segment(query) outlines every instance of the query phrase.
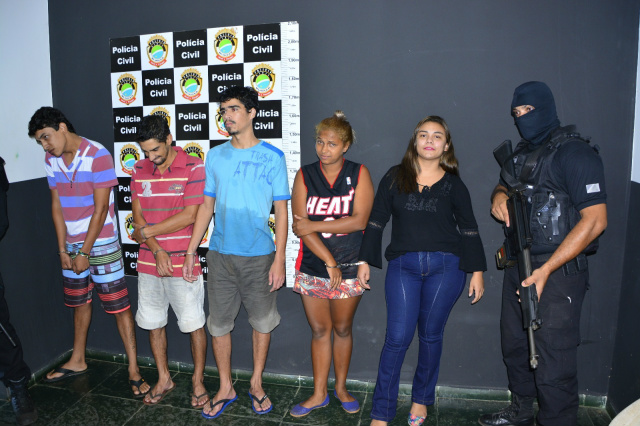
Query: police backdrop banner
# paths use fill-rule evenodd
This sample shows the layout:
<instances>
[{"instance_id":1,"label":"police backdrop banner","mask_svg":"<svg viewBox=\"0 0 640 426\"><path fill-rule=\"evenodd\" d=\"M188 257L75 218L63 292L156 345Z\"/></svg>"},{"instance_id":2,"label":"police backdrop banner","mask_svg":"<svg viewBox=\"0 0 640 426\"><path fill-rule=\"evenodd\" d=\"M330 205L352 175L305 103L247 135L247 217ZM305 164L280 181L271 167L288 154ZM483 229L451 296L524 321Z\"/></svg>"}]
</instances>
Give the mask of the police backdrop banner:
<instances>
[{"instance_id":1,"label":"police backdrop banner","mask_svg":"<svg viewBox=\"0 0 640 426\"><path fill-rule=\"evenodd\" d=\"M136 125L144 115L155 114L166 118L177 146L181 147L190 155L197 156L204 160L209 149L229 139L219 112L218 95L230 85L252 86L259 93L260 109L254 121L255 135L285 152L290 188L300 164L299 51L298 22L279 23L245 26L233 26L198 30L140 35L110 40L112 98L114 133L114 160L119 183L116 193L119 212L120 232L125 259L125 274L136 275L137 243L131 238L132 228L130 181L133 164L144 156L135 140ZM287 284L292 287L295 261L299 244L295 235L291 234L287 246ZM212 221L198 251L206 278L205 255L213 225Z\"/></svg>"}]
</instances>

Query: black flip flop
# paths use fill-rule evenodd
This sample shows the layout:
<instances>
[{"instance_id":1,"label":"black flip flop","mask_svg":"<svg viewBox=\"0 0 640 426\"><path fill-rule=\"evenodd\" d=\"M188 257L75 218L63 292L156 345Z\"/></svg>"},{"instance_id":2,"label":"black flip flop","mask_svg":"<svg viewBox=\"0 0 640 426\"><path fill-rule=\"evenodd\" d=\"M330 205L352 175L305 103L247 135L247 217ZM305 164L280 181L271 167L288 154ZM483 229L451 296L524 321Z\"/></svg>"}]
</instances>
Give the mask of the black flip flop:
<instances>
[{"instance_id":1,"label":"black flip flop","mask_svg":"<svg viewBox=\"0 0 640 426\"><path fill-rule=\"evenodd\" d=\"M129 380L129 383L131 387L136 387L138 391L138 395L132 390L133 397L137 399L142 398L152 389L150 387L146 392L142 392L140 388L146 381L141 376L141 379L137 380Z\"/></svg>"},{"instance_id":2,"label":"black flip flop","mask_svg":"<svg viewBox=\"0 0 640 426\"><path fill-rule=\"evenodd\" d=\"M202 410L202 416L206 419L214 419L220 416L228 406L234 402L239 398L237 394L234 398L230 399L225 399L219 400L213 404L213 400L210 399L208 402L211 410L216 406L222 404L221 409L214 415L206 415Z\"/></svg>"},{"instance_id":3,"label":"black flip flop","mask_svg":"<svg viewBox=\"0 0 640 426\"><path fill-rule=\"evenodd\" d=\"M160 398L156 401L143 401L145 405L155 405L161 402L164 398L169 393L176 388L176 384L174 382L173 386L155 395L151 393L148 394L151 396L151 400L155 399L156 398Z\"/></svg>"},{"instance_id":4,"label":"black flip flop","mask_svg":"<svg viewBox=\"0 0 640 426\"><path fill-rule=\"evenodd\" d=\"M192 405L192 408L200 410L203 409L206 404L209 403L210 399L208 395L208 392L206 392L200 395L195 395L195 393L191 393L191 397L196 399L196 403L197 402L202 398L206 396L207 400L201 403L202 404Z\"/></svg>"},{"instance_id":5,"label":"black flip flop","mask_svg":"<svg viewBox=\"0 0 640 426\"><path fill-rule=\"evenodd\" d=\"M61 373L62 375L57 377L51 378L44 377L43 382L50 383L56 382L70 377L75 376L81 375L87 372L88 368L80 371L76 371L68 369L62 367L58 367L53 370L54 373Z\"/></svg>"},{"instance_id":6,"label":"black flip flop","mask_svg":"<svg viewBox=\"0 0 640 426\"><path fill-rule=\"evenodd\" d=\"M254 412L259 415L263 415L269 413L273 408L273 403L271 403L271 406L267 409L262 410L260 411L256 410L255 405L254 407L253 401L254 401L258 404L261 409L262 405L268 397L268 396L265 392L265 394L262 398L258 398L250 392L248 392L248 393L251 398L251 406Z\"/></svg>"}]
</instances>

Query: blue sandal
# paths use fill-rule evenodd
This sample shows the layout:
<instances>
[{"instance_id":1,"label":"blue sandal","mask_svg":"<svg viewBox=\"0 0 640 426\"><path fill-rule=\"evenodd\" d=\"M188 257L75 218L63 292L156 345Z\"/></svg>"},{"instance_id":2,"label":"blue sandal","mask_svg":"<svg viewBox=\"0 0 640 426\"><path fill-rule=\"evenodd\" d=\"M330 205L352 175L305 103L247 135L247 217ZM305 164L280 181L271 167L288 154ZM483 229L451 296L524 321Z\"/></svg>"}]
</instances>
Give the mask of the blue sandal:
<instances>
[{"instance_id":1,"label":"blue sandal","mask_svg":"<svg viewBox=\"0 0 640 426\"><path fill-rule=\"evenodd\" d=\"M214 403L210 399L208 403L209 405L211 410L216 406L220 404L223 404L221 409L214 415L207 415L203 410L202 415L205 419L214 419L220 416L229 405L237 400L238 396L236 395L234 398L230 399L223 399L218 401Z\"/></svg>"},{"instance_id":2,"label":"blue sandal","mask_svg":"<svg viewBox=\"0 0 640 426\"><path fill-rule=\"evenodd\" d=\"M264 402L268 397L266 393L265 394L262 398L258 398L250 392L248 392L248 393L251 398L251 406L253 410L256 414L261 415L269 413L273 408L273 403L271 403L271 406L267 409L259 411L254 407L253 401L257 402L261 409Z\"/></svg>"}]
</instances>

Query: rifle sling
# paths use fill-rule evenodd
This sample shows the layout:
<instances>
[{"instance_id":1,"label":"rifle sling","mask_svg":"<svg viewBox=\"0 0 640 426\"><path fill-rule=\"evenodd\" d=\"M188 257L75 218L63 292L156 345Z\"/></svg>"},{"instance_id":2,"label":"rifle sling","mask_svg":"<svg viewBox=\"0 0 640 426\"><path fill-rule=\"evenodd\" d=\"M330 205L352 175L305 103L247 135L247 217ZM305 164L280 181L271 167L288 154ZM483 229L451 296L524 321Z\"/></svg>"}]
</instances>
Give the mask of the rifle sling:
<instances>
[{"instance_id":1,"label":"rifle sling","mask_svg":"<svg viewBox=\"0 0 640 426\"><path fill-rule=\"evenodd\" d=\"M546 144L541 144L541 146L537 148L530 154L529 154L525 163L522 168L519 179L522 182L527 182L531 174L537 165L538 159L542 151L546 148Z\"/></svg>"},{"instance_id":2,"label":"rifle sling","mask_svg":"<svg viewBox=\"0 0 640 426\"><path fill-rule=\"evenodd\" d=\"M525 184L536 166L540 155L546 146L546 144L542 144L542 145L529 154L525 163L522 168L519 179L508 172L505 166L512 161L515 156L520 154L524 150L526 146L522 147L514 152L505 162L501 170L500 176L511 189L519 190L520 191L526 189L526 184Z\"/></svg>"}]
</instances>

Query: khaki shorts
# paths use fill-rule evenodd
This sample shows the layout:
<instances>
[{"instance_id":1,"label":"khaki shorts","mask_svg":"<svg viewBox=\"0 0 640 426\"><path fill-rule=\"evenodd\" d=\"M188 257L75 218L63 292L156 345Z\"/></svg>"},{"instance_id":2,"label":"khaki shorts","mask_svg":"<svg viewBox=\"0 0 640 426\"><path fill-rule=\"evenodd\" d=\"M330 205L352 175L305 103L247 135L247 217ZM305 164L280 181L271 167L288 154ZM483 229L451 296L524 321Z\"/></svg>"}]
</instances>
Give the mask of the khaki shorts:
<instances>
[{"instance_id":1,"label":"khaki shorts","mask_svg":"<svg viewBox=\"0 0 640 426\"><path fill-rule=\"evenodd\" d=\"M202 275L193 283L187 281L180 277L159 277L141 272L138 276L138 309L136 313L136 322L141 329L154 330L166 326L168 319L168 308L171 306L177 318L180 331L184 333L190 333L203 327L205 322L204 306L204 288Z\"/></svg>"},{"instance_id":2,"label":"khaki shorts","mask_svg":"<svg viewBox=\"0 0 640 426\"><path fill-rule=\"evenodd\" d=\"M245 307L252 328L261 333L269 333L280 323L280 316L277 310L277 291L270 292L271 288L269 284L269 272L275 257L275 253L262 256L249 257L223 254L210 250L206 255L208 270L207 285L209 304L209 315L207 321L207 326L210 334L216 338L230 333L233 329L241 304Z\"/></svg>"}]
</instances>

